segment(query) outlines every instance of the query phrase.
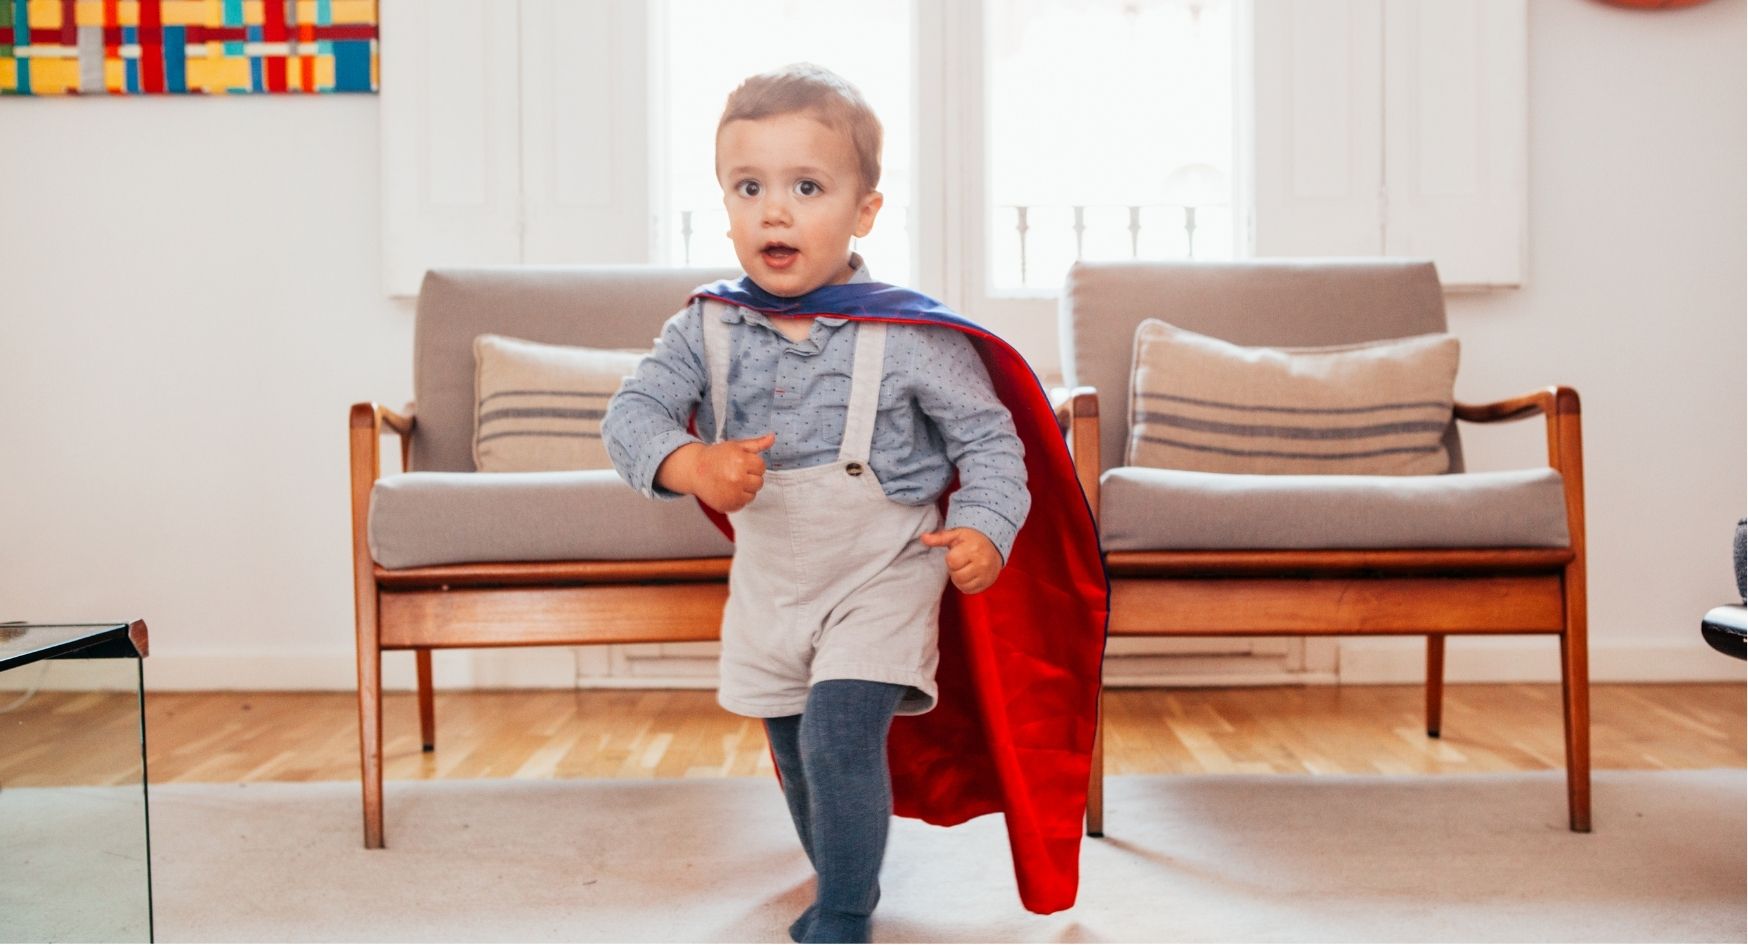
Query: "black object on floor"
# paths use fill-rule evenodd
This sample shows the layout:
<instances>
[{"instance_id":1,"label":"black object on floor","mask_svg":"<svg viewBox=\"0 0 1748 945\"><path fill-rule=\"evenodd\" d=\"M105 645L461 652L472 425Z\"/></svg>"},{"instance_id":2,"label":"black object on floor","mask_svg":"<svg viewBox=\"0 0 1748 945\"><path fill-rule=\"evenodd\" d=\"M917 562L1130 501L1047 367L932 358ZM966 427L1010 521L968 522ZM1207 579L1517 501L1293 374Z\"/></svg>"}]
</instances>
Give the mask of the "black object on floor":
<instances>
[{"instance_id":1,"label":"black object on floor","mask_svg":"<svg viewBox=\"0 0 1748 945\"><path fill-rule=\"evenodd\" d=\"M1706 642L1716 650L1739 659L1748 660L1748 615L1748 608L1741 605L1726 605L1715 608L1708 612L1702 620L1701 629Z\"/></svg>"},{"instance_id":2,"label":"black object on floor","mask_svg":"<svg viewBox=\"0 0 1748 945\"><path fill-rule=\"evenodd\" d=\"M1748 575L1748 550L1745 546L1748 535L1748 515L1738 521L1734 537L1732 552L1736 580L1739 594L1744 600L1742 604L1720 606L1712 609L1702 618L1701 629L1704 640L1716 650L1739 659L1748 659L1748 633L1745 629L1748 620Z\"/></svg>"}]
</instances>

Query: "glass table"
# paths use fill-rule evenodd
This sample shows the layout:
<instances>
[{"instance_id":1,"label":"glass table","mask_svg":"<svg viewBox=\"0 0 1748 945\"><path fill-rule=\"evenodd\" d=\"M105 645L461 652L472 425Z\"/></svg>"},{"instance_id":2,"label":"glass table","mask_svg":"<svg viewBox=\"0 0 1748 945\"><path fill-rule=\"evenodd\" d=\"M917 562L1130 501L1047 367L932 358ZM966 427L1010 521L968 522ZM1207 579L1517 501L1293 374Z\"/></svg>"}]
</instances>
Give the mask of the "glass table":
<instances>
[{"instance_id":1,"label":"glass table","mask_svg":"<svg viewBox=\"0 0 1748 945\"><path fill-rule=\"evenodd\" d=\"M142 658L147 655L147 632L143 621L82 624L0 623L0 942L143 942L153 938Z\"/></svg>"}]
</instances>

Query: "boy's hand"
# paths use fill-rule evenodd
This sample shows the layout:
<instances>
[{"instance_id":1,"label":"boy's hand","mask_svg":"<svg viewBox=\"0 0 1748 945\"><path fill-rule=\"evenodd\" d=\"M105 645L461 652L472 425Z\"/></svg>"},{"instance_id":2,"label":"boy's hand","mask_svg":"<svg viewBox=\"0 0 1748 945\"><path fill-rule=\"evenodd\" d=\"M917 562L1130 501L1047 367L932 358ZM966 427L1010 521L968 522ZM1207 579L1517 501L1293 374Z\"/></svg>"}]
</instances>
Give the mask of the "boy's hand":
<instances>
[{"instance_id":1,"label":"boy's hand","mask_svg":"<svg viewBox=\"0 0 1748 945\"><path fill-rule=\"evenodd\" d=\"M931 547L944 547L948 549L946 559L949 576L958 589L967 594L978 593L993 585L1002 567L1001 555L991 540L981 532L969 527L958 527L926 533L919 540Z\"/></svg>"},{"instance_id":2,"label":"boy's hand","mask_svg":"<svg viewBox=\"0 0 1748 945\"><path fill-rule=\"evenodd\" d=\"M739 510L751 502L762 486L766 464L760 453L774 444L775 433L771 432L755 438L728 440L709 445L694 444L675 451L674 456L682 462L675 490L693 494L717 511L727 513Z\"/></svg>"}]
</instances>

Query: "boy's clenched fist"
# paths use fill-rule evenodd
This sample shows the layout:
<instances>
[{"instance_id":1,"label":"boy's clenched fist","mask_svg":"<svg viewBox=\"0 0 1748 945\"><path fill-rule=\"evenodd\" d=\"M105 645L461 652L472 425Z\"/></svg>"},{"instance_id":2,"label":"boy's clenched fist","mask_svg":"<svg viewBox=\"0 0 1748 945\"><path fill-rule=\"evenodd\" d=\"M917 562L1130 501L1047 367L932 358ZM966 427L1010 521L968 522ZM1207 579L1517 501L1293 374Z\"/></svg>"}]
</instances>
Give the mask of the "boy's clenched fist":
<instances>
[{"instance_id":1,"label":"boy's clenched fist","mask_svg":"<svg viewBox=\"0 0 1748 945\"><path fill-rule=\"evenodd\" d=\"M675 449L658 468L656 479L663 486L674 491L694 495L718 512L727 513L739 510L751 502L762 486L766 464L760 453L775 443L775 433L771 432L755 438L728 440L709 445L694 443Z\"/></svg>"},{"instance_id":2,"label":"boy's clenched fist","mask_svg":"<svg viewBox=\"0 0 1748 945\"><path fill-rule=\"evenodd\" d=\"M920 538L929 547L944 547L948 549L946 559L949 577L960 591L967 594L978 593L993 585L1003 566L1000 553L991 540L981 532L969 527L958 527L926 533Z\"/></svg>"}]
</instances>

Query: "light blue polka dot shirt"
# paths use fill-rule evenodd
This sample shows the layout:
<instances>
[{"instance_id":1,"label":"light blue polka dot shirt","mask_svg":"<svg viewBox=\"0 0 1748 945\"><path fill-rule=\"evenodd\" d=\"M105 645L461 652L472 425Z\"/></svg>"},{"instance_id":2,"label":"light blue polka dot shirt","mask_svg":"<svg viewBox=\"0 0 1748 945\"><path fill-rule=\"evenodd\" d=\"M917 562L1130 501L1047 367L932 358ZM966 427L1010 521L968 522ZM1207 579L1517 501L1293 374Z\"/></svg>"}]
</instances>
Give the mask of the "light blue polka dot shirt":
<instances>
[{"instance_id":1,"label":"light blue polka dot shirt","mask_svg":"<svg viewBox=\"0 0 1748 945\"><path fill-rule=\"evenodd\" d=\"M870 465L890 499L910 506L935 502L958 468L961 484L950 499L944 527L971 527L989 537L1005 560L1030 507L1022 442L969 336L948 327L889 324ZM769 469L799 469L836 461L845 426L856 328L845 318L816 316L805 339L792 342L761 312L734 307L721 314L730 325L729 410L722 435L732 440L776 432L776 442L762 454ZM610 402L600 430L614 468L634 488L650 498L675 499L682 495L654 484L656 469L673 450L690 442L709 442L716 428L703 353L702 302L694 302L667 320L653 350L624 381ZM859 254L852 254L853 282L873 281ZM687 421L695 408L702 440L687 431Z\"/></svg>"}]
</instances>

